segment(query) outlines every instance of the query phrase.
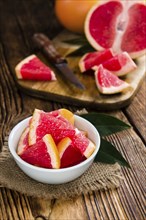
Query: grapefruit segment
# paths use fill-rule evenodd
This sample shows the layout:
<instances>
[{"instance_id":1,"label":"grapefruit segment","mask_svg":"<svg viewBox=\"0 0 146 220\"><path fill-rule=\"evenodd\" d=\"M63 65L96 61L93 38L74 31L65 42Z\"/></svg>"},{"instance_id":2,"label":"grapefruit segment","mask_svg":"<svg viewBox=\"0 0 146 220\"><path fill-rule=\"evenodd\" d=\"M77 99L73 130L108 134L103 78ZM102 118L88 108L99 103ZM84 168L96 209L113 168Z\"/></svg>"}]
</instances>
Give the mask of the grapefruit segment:
<instances>
[{"instance_id":1,"label":"grapefruit segment","mask_svg":"<svg viewBox=\"0 0 146 220\"><path fill-rule=\"evenodd\" d=\"M80 132L76 127L76 134L72 140L73 146L77 148L81 153L81 154L87 158L91 156L91 155L94 151L95 150L95 146L93 142L87 138L83 132Z\"/></svg>"},{"instance_id":2,"label":"grapefruit segment","mask_svg":"<svg viewBox=\"0 0 146 220\"><path fill-rule=\"evenodd\" d=\"M65 122L66 120L73 125L74 125L74 114L70 111L64 108L60 108L62 109L52 111L46 114L49 114L55 117L57 117L62 120L64 119Z\"/></svg>"},{"instance_id":3,"label":"grapefruit segment","mask_svg":"<svg viewBox=\"0 0 146 220\"><path fill-rule=\"evenodd\" d=\"M72 124L60 115L59 115L57 111L51 112L49 113L36 109L35 110L32 117L30 125L29 138L29 145L31 145L35 143L39 140L46 134L50 134L53 136L55 143L56 143L67 134L68 134L68 136L72 137L73 134L74 136L73 126Z\"/></svg>"},{"instance_id":4,"label":"grapefruit segment","mask_svg":"<svg viewBox=\"0 0 146 220\"><path fill-rule=\"evenodd\" d=\"M59 152L61 163L61 168L63 168L73 166L78 164L84 160L86 159L81 153L78 149L73 146L72 141L70 138L66 137L64 138L58 143L57 147Z\"/></svg>"},{"instance_id":5,"label":"grapefruit segment","mask_svg":"<svg viewBox=\"0 0 146 220\"><path fill-rule=\"evenodd\" d=\"M66 109L63 108L59 110L60 115L68 121L73 125L74 125L74 114L70 111Z\"/></svg>"},{"instance_id":6,"label":"grapefruit segment","mask_svg":"<svg viewBox=\"0 0 146 220\"><path fill-rule=\"evenodd\" d=\"M146 50L146 21L145 17L146 13L146 8L145 4L134 1L112 0L104 1L100 4L95 5L88 13L85 22L85 34L90 44L97 50L101 50L109 48L112 48L114 52L118 53L122 51L127 51L132 58L136 58L144 54Z\"/></svg>"},{"instance_id":7,"label":"grapefruit segment","mask_svg":"<svg viewBox=\"0 0 146 220\"><path fill-rule=\"evenodd\" d=\"M130 86L128 83L118 78L119 77L115 75L108 70L103 67L102 64L101 64L95 72L95 79L98 90L99 88L100 93L105 94L112 94L122 92L122 91Z\"/></svg>"},{"instance_id":8,"label":"grapefruit segment","mask_svg":"<svg viewBox=\"0 0 146 220\"><path fill-rule=\"evenodd\" d=\"M38 141L38 142L27 149L20 155L21 158L28 163L33 165L45 168L52 168L56 169L60 168L60 160L58 151L55 143L51 135L49 134L48 134L44 136L42 140Z\"/></svg>"},{"instance_id":9,"label":"grapefruit segment","mask_svg":"<svg viewBox=\"0 0 146 220\"><path fill-rule=\"evenodd\" d=\"M98 65L113 57L114 56L112 50L110 49L105 50L100 52L99 51L87 53L80 59L79 64L80 71L83 72L93 68L93 67Z\"/></svg>"},{"instance_id":10,"label":"grapefruit segment","mask_svg":"<svg viewBox=\"0 0 146 220\"><path fill-rule=\"evenodd\" d=\"M18 79L31 80L56 80L55 74L51 69L51 68L47 66L35 55L31 55L29 56L16 65L15 70L16 74Z\"/></svg>"},{"instance_id":11,"label":"grapefruit segment","mask_svg":"<svg viewBox=\"0 0 146 220\"><path fill-rule=\"evenodd\" d=\"M28 127L25 129L24 130L22 134L18 143L17 152L18 155L21 155L27 148L28 147L29 147L28 139L29 131L29 127Z\"/></svg>"},{"instance_id":12,"label":"grapefruit segment","mask_svg":"<svg viewBox=\"0 0 146 220\"><path fill-rule=\"evenodd\" d=\"M121 53L108 60L103 63L102 62L103 67L107 69L118 76L122 76L128 73L133 70L137 67L136 65L127 52L122 52L124 53Z\"/></svg>"}]
</instances>

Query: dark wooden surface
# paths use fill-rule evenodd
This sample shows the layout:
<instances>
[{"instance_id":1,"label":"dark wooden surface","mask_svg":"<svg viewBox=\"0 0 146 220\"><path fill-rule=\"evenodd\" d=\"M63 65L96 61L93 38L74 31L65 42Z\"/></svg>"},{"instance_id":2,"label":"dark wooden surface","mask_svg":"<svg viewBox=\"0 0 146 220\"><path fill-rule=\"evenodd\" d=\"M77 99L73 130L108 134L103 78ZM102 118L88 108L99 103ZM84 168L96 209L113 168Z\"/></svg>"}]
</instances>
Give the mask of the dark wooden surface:
<instances>
[{"instance_id":1,"label":"dark wooden surface","mask_svg":"<svg viewBox=\"0 0 146 220\"><path fill-rule=\"evenodd\" d=\"M144 196L145 180L145 159L144 150L146 142L146 81L145 79L139 91L129 106L117 111L107 112L131 124L132 128L127 131L112 136L108 139L115 144L117 148L128 161L131 166L131 170L122 167L124 180L119 188L115 190L111 190L83 195L71 201L48 200L33 198L23 195L19 192L15 192L6 188L0 188L0 220L48 220L99 220L145 220L145 200ZM1 151L5 136L16 122L23 118L32 114L34 108L40 108L47 111L64 107L74 111L78 108L72 105L67 105L53 101L48 101L37 98L33 98L26 95L17 88L15 78L13 74L16 63L24 57L32 53L33 49L31 37L34 32L43 32L49 34L51 37L61 29L54 17L54 13L52 9L53 5L53 1L49 0L17 0L13 1L7 0L1 0L0 3L0 145ZM98 108L93 110L98 112ZM91 111L92 107L87 110ZM82 109L81 105L78 109Z\"/></svg>"}]
</instances>

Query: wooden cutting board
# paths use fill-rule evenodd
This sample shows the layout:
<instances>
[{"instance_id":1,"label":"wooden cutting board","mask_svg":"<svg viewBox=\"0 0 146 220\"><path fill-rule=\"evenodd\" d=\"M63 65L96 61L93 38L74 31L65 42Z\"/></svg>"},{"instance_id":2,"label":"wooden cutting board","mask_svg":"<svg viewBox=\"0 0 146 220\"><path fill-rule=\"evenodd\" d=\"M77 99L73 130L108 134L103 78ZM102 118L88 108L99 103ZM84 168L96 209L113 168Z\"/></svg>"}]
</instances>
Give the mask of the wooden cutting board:
<instances>
[{"instance_id":1,"label":"wooden cutting board","mask_svg":"<svg viewBox=\"0 0 146 220\"><path fill-rule=\"evenodd\" d=\"M136 60L137 68L133 71L129 73L125 76L124 80L130 84L130 88L121 93L112 95L104 95L100 94L97 88L95 83L94 74L84 74L79 72L78 64L80 57L67 57L68 62L70 67L71 67L78 78L85 86L86 88L85 90L81 90L71 85L69 82L62 78L56 70L54 70L56 73L57 81L47 82L49 81L33 81L17 80L17 83L20 89L29 95L55 101L67 104L70 104L83 107L88 107L95 108L101 110L105 110L118 109L125 106L129 105L131 101L139 89L145 75L146 67L146 57L144 56ZM72 46L63 42L63 40L69 39L78 37L69 32L64 31L59 34L54 40L54 44L58 50L64 57L70 52L76 49L79 46ZM44 58L44 57L39 56L45 63L50 65Z\"/></svg>"}]
</instances>

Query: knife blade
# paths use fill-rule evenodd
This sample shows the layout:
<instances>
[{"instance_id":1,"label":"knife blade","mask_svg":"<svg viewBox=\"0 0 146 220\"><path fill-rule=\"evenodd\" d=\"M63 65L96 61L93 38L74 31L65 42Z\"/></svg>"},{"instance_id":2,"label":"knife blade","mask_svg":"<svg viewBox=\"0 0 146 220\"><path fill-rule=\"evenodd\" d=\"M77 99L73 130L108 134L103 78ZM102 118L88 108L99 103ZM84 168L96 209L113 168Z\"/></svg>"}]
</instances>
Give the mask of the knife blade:
<instances>
[{"instance_id":1,"label":"knife blade","mask_svg":"<svg viewBox=\"0 0 146 220\"><path fill-rule=\"evenodd\" d=\"M55 67L61 72L64 77L77 87L81 89L85 89L85 87L78 79L74 74L73 72L68 65L67 60L60 55L54 46L51 40L45 35L41 33L37 33L33 35L33 41L34 41L36 46L41 50L42 50L46 57L51 63L55 65Z\"/></svg>"}]
</instances>

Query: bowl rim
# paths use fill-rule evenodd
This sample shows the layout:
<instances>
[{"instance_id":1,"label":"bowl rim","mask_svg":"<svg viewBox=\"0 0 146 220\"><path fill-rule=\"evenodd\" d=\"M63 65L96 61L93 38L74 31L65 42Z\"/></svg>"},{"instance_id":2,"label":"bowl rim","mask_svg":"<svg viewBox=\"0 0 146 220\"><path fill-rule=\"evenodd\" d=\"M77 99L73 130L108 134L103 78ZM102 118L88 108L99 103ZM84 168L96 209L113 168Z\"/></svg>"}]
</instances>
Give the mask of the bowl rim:
<instances>
[{"instance_id":1,"label":"bowl rim","mask_svg":"<svg viewBox=\"0 0 146 220\"><path fill-rule=\"evenodd\" d=\"M13 148L11 143L14 135L15 133L18 129L23 124L29 121L32 116L26 118L22 120L13 127L9 135L8 140L8 147L10 152L15 159L16 160L20 163L26 167L33 169L37 171L49 172L54 173L60 173L65 171L69 171L80 168L81 167L88 163L90 161L92 161L98 152L100 147L101 141L100 135L98 131L92 123L85 119L79 116L74 114L75 118L76 119L83 120L91 126L96 133L98 140L98 146L96 143L96 148L92 155L84 161L76 165L70 167L54 169L45 168L36 166L33 165L28 163L21 159L21 157L17 154L15 149ZM25 130L25 127L24 128Z\"/></svg>"}]
</instances>

